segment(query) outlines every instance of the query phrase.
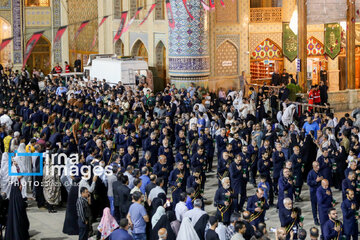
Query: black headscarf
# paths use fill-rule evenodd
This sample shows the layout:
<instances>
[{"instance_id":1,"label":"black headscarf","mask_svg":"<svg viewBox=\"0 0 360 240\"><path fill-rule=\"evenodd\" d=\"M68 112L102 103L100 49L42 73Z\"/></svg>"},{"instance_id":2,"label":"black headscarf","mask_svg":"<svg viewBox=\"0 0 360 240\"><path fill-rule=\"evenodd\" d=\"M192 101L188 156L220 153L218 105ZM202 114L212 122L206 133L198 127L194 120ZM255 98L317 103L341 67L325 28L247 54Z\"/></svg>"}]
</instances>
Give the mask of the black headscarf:
<instances>
[{"instance_id":1,"label":"black headscarf","mask_svg":"<svg viewBox=\"0 0 360 240\"><path fill-rule=\"evenodd\" d=\"M153 228L152 228L150 236L150 239L158 239L158 231L162 228L166 228L167 232L167 239L176 239L176 236L171 227L170 222L167 216L167 214L164 214L159 220Z\"/></svg>"},{"instance_id":2,"label":"black headscarf","mask_svg":"<svg viewBox=\"0 0 360 240\"><path fill-rule=\"evenodd\" d=\"M29 226L30 226L26 210L26 204L22 196L19 186L12 185L9 201L9 206L7 224L5 236L5 240L27 240L30 238L29 233Z\"/></svg>"}]
</instances>

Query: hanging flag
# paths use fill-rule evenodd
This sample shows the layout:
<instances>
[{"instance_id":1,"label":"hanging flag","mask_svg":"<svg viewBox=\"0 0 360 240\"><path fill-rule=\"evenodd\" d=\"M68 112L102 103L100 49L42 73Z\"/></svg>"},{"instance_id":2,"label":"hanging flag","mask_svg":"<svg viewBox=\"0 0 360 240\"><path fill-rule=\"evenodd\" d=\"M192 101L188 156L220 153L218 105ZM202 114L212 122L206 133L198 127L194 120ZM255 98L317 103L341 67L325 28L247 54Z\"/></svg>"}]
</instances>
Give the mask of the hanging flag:
<instances>
[{"instance_id":1,"label":"hanging flag","mask_svg":"<svg viewBox=\"0 0 360 240\"><path fill-rule=\"evenodd\" d=\"M65 26L63 26L59 27L58 31L57 32L54 40L54 44L59 41L66 30L67 29L67 25Z\"/></svg>"},{"instance_id":2,"label":"hanging flag","mask_svg":"<svg viewBox=\"0 0 360 240\"><path fill-rule=\"evenodd\" d=\"M98 31L101 25L106 21L109 16L104 16L99 24L97 29L94 35L94 38L91 45L90 50L93 49L96 43Z\"/></svg>"},{"instance_id":3,"label":"hanging flag","mask_svg":"<svg viewBox=\"0 0 360 240\"><path fill-rule=\"evenodd\" d=\"M86 28L86 25L91 21L87 20L85 21L83 21L77 31L74 37L74 41L75 40L83 29L85 26Z\"/></svg>"},{"instance_id":4,"label":"hanging flag","mask_svg":"<svg viewBox=\"0 0 360 240\"><path fill-rule=\"evenodd\" d=\"M123 30L123 34L124 33L129 29L131 25L134 21L135 19L143 8L144 7L139 7L141 8L138 8L135 14L127 24Z\"/></svg>"},{"instance_id":5,"label":"hanging flag","mask_svg":"<svg viewBox=\"0 0 360 240\"><path fill-rule=\"evenodd\" d=\"M116 42L119 38L120 40L121 35L122 35L126 20L128 11L124 11L123 13L122 11L121 17L120 24L118 29L116 33L114 38L114 42Z\"/></svg>"},{"instance_id":6,"label":"hanging flag","mask_svg":"<svg viewBox=\"0 0 360 240\"><path fill-rule=\"evenodd\" d=\"M216 1L214 0L209 0L209 5L211 9L215 9L215 5L213 1Z\"/></svg>"},{"instance_id":7,"label":"hanging flag","mask_svg":"<svg viewBox=\"0 0 360 240\"><path fill-rule=\"evenodd\" d=\"M104 16L98 26L99 29L101 25L106 21L109 16Z\"/></svg>"},{"instance_id":8,"label":"hanging flag","mask_svg":"<svg viewBox=\"0 0 360 240\"><path fill-rule=\"evenodd\" d=\"M152 4L147 14L143 20L139 25L140 26L146 21L149 16L156 6L156 2L155 4Z\"/></svg>"},{"instance_id":9,"label":"hanging flag","mask_svg":"<svg viewBox=\"0 0 360 240\"><path fill-rule=\"evenodd\" d=\"M25 67L27 61L33 49L40 38L43 35L44 31L39 31L41 32L35 32L31 37L26 46L25 55L24 53L24 58L23 67Z\"/></svg>"},{"instance_id":10,"label":"hanging flag","mask_svg":"<svg viewBox=\"0 0 360 240\"><path fill-rule=\"evenodd\" d=\"M206 11L209 11L210 9L210 7L206 5L203 1L204 0L200 0L203 7Z\"/></svg>"},{"instance_id":11,"label":"hanging flag","mask_svg":"<svg viewBox=\"0 0 360 240\"><path fill-rule=\"evenodd\" d=\"M183 0L183 4L190 18L193 20L194 18L190 12L189 11L186 3L187 1L188 0Z\"/></svg>"},{"instance_id":12,"label":"hanging flag","mask_svg":"<svg viewBox=\"0 0 360 240\"><path fill-rule=\"evenodd\" d=\"M220 0L221 5L224 7L225 7L225 5L223 1L224 0Z\"/></svg>"},{"instance_id":13,"label":"hanging flag","mask_svg":"<svg viewBox=\"0 0 360 240\"><path fill-rule=\"evenodd\" d=\"M174 29L175 25L175 21L174 20L172 11L170 1L168 0L166 0L166 6L168 18L170 28Z\"/></svg>"},{"instance_id":14,"label":"hanging flag","mask_svg":"<svg viewBox=\"0 0 360 240\"><path fill-rule=\"evenodd\" d=\"M283 23L283 55L291 62L292 62L296 59L297 55L297 36L290 28L289 23Z\"/></svg>"},{"instance_id":15,"label":"hanging flag","mask_svg":"<svg viewBox=\"0 0 360 240\"><path fill-rule=\"evenodd\" d=\"M0 45L0 51L3 49L12 41L13 37L9 38L3 39Z\"/></svg>"},{"instance_id":16,"label":"hanging flag","mask_svg":"<svg viewBox=\"0 0 360 240\"><path fill-rule=\"evenodd\" d=\"M325 43L324 45L325 49L325 53L333 60L336 58L341 51L341 28L340 24L336 23L333 23L329 24L325 24Z\"/></svg>"}]
</instances>

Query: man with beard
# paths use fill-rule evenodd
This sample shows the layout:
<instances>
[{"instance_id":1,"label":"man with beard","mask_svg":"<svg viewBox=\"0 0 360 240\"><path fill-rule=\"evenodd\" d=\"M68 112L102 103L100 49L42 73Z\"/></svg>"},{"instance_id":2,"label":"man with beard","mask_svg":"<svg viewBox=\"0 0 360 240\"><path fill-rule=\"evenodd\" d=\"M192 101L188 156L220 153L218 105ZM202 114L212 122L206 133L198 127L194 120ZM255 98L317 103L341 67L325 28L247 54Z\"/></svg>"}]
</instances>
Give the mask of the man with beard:
<instances>
[{"instance_id":1,"label":"man with beard","mask_svg":"<svg viewBox=\"0 0 360 240\"><path fill-rule=\"evenodd\" d=\"M172 199L175 206L179 201L180 199L180 193L184 192L186 189L186 183L187 177L186 173L184 169L184 163L182 162L178 162L176 163L176 167L175 169L171 171L169 178L169 185L171 189L172 195Z\"/></svg>"},{"instance_id":2,"label":"man with beard","mask_svg":"<svg viewBox=\"0 0 360 240\"><path fill-rule=\"evenodd\" d=\"M264 196L264 190L260 188L258 188L255 195L254 195L248 199L247 209L251 214L250 219L250 223L256 227L259 223L263 223L265 218L266 211L269 207Z\"/></svg>"},{"instance_id":3,"label":"man with beard","mask_svg":"<svg viewBox=\"0 0 360 240\"><path fill-rule=\"evenodd\" d=\"M222 186L218 188L218 189L215 194L214 202L217 207L217 209L216 216L227 226L230 222L230 217L233 210L233 198L235 197L230 187L230 177L226 177L221 180Z\"/></svg>"},{"instance_id":4,"label":"man with beard","mask_svg":"<svg viewBox=\"0 0 360 240\"><path fill-rule=\"evenodd\" d=\"M235 161L230 164L230 170L229 168L231 183L232 188L234 191L234 196L235 194L234 201L234 210L237 211L242 210L244 204L246 199L246 171L244 174L244 169L245 171L247 170L243 168L241 164L241 156L242 155L238 154L235 159ZM240 204L239 201L239 193L240 195Z\"/></svg>"},{"instance_id":5,"label":"man with beard","mask_svg":"<svg viewBox=\"0 0 360 240\"><path fill-rule=\"evenodd\" d=\"M353 240L358 239L358 224L357 222L359 218L356 213L356 203L355 198L354 191L350 189L346 189L346 199L342 201L341 208L343 214L344 230L344 234L346 237L346 239L355 239Z\"/></svg>"},{"instance_id":6,"label":"man with beard","mask_svg":"<svg viewBox=\"0 0 360 240\"><path fill-rule=\"evenodd\" d=\"M283 203L284 207L279 209L279 216L281 224L281 227L284 227L287 231L286 230L288 240L290 237L290 231L294 229L298 229L300 223L299 214L299 209L294 209L292 200L289 198L284 198Z\"/></svg>"},{"instance_id":7,"label":"man with beard","mask_svg":"<svg viewBox=\"0 0 360 240\"><path fill-rule=\"evenodd\" d=\"M326 222L323 227L323 233L324 240L331 240L336 239L334 240L339 240L342 238L343 226L341 222L342 221L337 220L337 212L335 208L330 208L328 211L328 218L329 218Z\"/></svg>"},{"instance_id":8,"label":"man with beard","mask_svg":"<svg viewBox=\"0 0 360 240\"><path fill-rule=\"evenodd\" d=\"M315 225L320 225L319 223L317 209L317 198L316 194L317 190L320 186L321 183L320 183L323 179L319 172L319 163L315 161L312 164L313 168L309 173L307 177L307 183L310 189L310 196L312 211L314 221Z\"/></svg>"},{"instance_id":9,"label":"man with beard","mask_svg":"<svg viewBox=\"0 0 360 240\"><path fill-rule=\"evenodd\" d=\"M278 203L278 207L279 209L284 207L283 204L283 200L286 198L290 198L292 201L293 197L294 190L293 187L293 181L291 178L291 172L289 169L285 168L283 170L283 176L280 177L278 183L279 181L279 190Z\"/></svg>"},{"instance_id":10,"label":"man with beard","mask_svg":"<svg viewBox=\"0 0 360 240\"><path fill-rule=\"evenodd\" d=\"M274 193L276 196L279 192L278 189L278 185L281 171L283 166L285 162L285 157L283 151L282 153L282 148L280 143L276 143L276 151L272 154L273 170L273 180L274 178L273 185ZM279 187L280 189L280 186ZM281 191L280 192L281 194ZM279 197L280 199L280 196Z\"/></svg>"}]
</instances>

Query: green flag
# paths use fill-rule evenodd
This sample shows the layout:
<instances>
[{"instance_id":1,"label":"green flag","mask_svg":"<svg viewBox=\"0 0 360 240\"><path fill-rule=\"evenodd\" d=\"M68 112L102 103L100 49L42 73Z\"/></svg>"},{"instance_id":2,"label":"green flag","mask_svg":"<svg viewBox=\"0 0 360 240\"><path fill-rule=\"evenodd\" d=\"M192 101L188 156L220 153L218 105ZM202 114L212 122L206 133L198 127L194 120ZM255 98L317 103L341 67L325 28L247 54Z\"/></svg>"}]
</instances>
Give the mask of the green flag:
<instances>
[{"instance_id":1,"label":"green flag","mask_svg":"<svg viewBox=\"0 0 360 240\"><path fill-rule=\"evenodd\" d=\"M332 59L336 58L340 52L341 50L341 31L340 24L336 23L332 23L328 24L325 24L325 53Z\"/></svg>"},{"instance_id":2,"label":"green flag","mask_svg":"<svg viewBox=\"0 0 360 240\"><path fill-rule=\"evenodd\" d=\"M283 23L283 55L291 62L292 62L296 59L297 55L297 35L290 29L289 24L290 23Z\"/></svg>"}]
</instances>

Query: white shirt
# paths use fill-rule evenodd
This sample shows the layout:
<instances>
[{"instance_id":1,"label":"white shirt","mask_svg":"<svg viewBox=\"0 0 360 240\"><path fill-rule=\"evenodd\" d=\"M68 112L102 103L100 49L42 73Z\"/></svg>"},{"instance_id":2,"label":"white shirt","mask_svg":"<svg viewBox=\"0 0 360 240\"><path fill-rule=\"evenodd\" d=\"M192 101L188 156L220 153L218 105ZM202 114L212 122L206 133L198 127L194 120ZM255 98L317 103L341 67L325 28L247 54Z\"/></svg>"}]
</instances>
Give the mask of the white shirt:
<instances>
[{"instance_id":1,"label":"white shirt","mask_svg":"<svg viewBox=\"0 0 360 240\"><path fill-rule=\"evenodd\" d=\"M152 202L154 198L159 197L157 196L161 193L164 193L166 195L165 191L159 186L157 186L151 190L149 194L148 199L150 199L151 203Z\"/></svg>"},{"instance_id":2,"label":"white shirt","mask_svg":"<svg viewBox=\"0 0 360 240\"><path fill-rule=\"evenodd\" d=\"M183 218L183 215L188 211L188 207L187 209L185 202L180 201L180 202L177 203L175 207L175 212L177 220L181 222Z\"/></svg>"},{"instance_id":3,"label":"white shirt","mask_svg":"<svg viewBox=\"0 0 360 240\"><path fill-rule=\"evenodd\" d=\"M208 213L204 211L197 207L193 207L195 208L184 213L183 218L185 217L189 217L191 220L193 226L195 226L195 225L201 217L205 214L207 214Z\"/></svg>"}]
</instances>

